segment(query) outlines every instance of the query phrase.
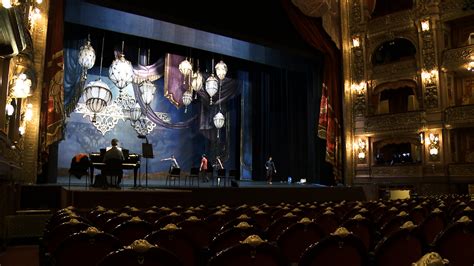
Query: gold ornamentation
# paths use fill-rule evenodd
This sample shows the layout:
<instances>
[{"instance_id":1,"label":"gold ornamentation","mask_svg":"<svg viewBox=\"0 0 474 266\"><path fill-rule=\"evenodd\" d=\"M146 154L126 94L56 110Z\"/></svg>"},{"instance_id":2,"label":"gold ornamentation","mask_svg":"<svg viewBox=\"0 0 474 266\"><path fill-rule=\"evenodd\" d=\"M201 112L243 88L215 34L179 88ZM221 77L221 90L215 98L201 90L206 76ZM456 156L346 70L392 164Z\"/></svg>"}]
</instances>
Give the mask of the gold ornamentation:
<instances>
[{"instance_id":1,"label":"gold ornamentation","mask_svg":"<svg viewBox=\"0 0 474 266\"><path fill-rule=\"evenodd\" d=\"M144 213L149 214L153 214L157 212L151 209L149 210L148 210Z\"/></svg>"},{"instance_id":2,"label":"gold ornamentation","mask_svg":"<svg viewBox=\"0 0 474 266\"><path fill-rule=\"evenodd\" d=\"M462 69L464 70L466 65L467 64L472 61L472 58L474 58L474 45L467 45L469 46L465 46L458 48L446 50L443 54L443 60L442 67L448 70L449 71L450 70L454 71Z\"/></svg>"},{"instance_id":3,"label":"gold ornamentation","mask_svg":"<svg viewBox=\"0 0 474 266\"><path fill-rule=\"evenodd\" d=\"M131 207L130 210L130 211L137 212L135 211L139 211L141 210L135 207Z\"/></svg>"},{"instance_id":4,"label":"gold ornamentation","mask_svg":"<svg viewBox=\"0 0 474 266\"><path fill-rule=\"evenodd\" d=\"M330 210L326 210L323 214L324 215L334 215L335 213Z\"/></svg>"},{"instance_id":5,"label":"gold ornamentation","mask_svg":"<svg viewBox=\"0 0 474 266\"><path fill-rule=\"evenodd\" d=\"M344 227L340 227L336 229L335 232L331 233L331 235L336 236L342 237L346 237L351 234L353 234Z\"/></svg>"},{"instance_id":6,"label":"gold ornamentation","mask_svg":"<svg viewBox=\"0 0 474 266\"><path fill-rule=\"evenodd\" d=\"M357 220L358 221L365 220L365 216L364 218L361 214L356 214L355 216L350 219L353 220Z\"/></svg>"},{"instance_id":7,"label":"gold ornamentation","mask_svg":"<svg viewBox=\"0 0 474 266\"><path fill-rule=\"evenodd\" d=\"M189 209L184 212L186 214L193 214L194 212L195 211Z\"/></svg>"},{"instance_id":8,"label":"gold ornamentation","mask_svg":"<svg viewBox=\"0 0 474 266\"><path fill-rule=\"evenodd\" d=\"M291 212L289 212L282 217L296 217L296 215L295 215Z\"/></svg>"},{"instance_id":9,"label":"gold ornamentation","mask_svg":"<svg viewBox=\"0 0 474 266\"><path fill-rule=\"evenodd\" d=\"M291 211L295 213L301 212L301 209L297 208L295 208Z\"/></svg>"},{"instance_id":10,"label":"gold ornamentation","mask_svg":"<svg viewBox=\"0 0 474 266\"><path fill-rule=\"evenodd\" d=\"M426 254L421 258L421 259L414 263L412 263L412 266L437 266L448 265L449 263L449 261L445 259L441 259L443 258L437 253L435 252L431 252Z\"/></svg>"},{"instance_id":11,"label":"gold ornamentation","mask_svg":"<svg viewBox=\"0 0 474 266\"><path fill-rule=\"evenodd\" d=\"M167 207L160 207L159 210L162 211L171 211L171 209Z\"/></svg>"},{"instance_id":12,"label":"gold ornamentation","mask_svg":"<svg viewBox=\"0 0 474 266\"><path fill-rule=\"evenodd\" d=\"M447 108L445 112L446 125L450 128L466 125L470 125L474 123L474 105L463 105L465 106L451 107Z\"/></svg>"},{"instance_id":13,"label":"gold ornamentation","mask_svg":"<svg viewBox=\"0 0 474 266\"><path fill-rule=\"evenodd\" d=\"M449 172L450 176L467 177L472 177L472 175L474 172L474 164L465 163L463 164L450 164L449 167Z\"/></svg>"},{"instance_id":14,"label":"gold ornamentation","mask_svg":"<svg viewBox=\"0 0 474 266\"><path fill-rule=\"evenodd\" d=\"M217 211L212 215L223 216L226 214L221 210Z\"/></svg>"},{"instance_id":15,"label":"gold ornamentation","mask_svg":"<svg viewBox=\"0 0 474 266\"><path fill-rule=\"evenodd\" d=\"M194 216L191 216L185 220L188 221L199 221L202 219L197 218L199 217Z\"/></svg>"},{"instance_id":16,"label":"gold ornamentation","mask_svg":"<svg viewBox=\"0 0 474 266\"><path fill-rule=\"evenodd\" d=\"M89 227L85 230L80 232L85 233L92 237L93 236L97 235L98 234L102 233L104 232L99 230L95 227Z\"/></svg>"},{"instance_id":17,"label":"gold ornamentation","mask_svg":"<svg viewBox=\"0 0 474 266\"><path fill-rule=\"evenodd\" d=\"M438 208L436 208L430 213L436 214L438 214L442 213L442 210Z\"/></svg>"},{"instance_id":18,"label":"gold ornamentation","mask_svg":"<svg viewBox=\"0 0 474 266\"><path fill-rule=\"evenodd\" d=\"M144 221L140 218L141 217L135 216L133 217L129 220L129 221L133 223L136 223Z\"/></svg>"},{"instance_id":19,"label":"gold ornamentation","mask_svg":"<svg viewBox=\"0 0 474 266\"><path fill-rule=\"evenodd\" d=\"M243 214L238 217L236 218L239 220L248 220L251 218L245 214Z\"/></svg>"},{"instance_id":20,"label":"gold ornamentation","mask_svg":"<svg viewBox=\"0 0 474 266\"><path fill-rule=\"evenodd\" d=\"M173 231L181 229L182 228L178 227L176 226L178 225L172 223L168 224L164 227L163 226L162 230L169 231Z\"/></svg>"},{"instance_id":21,"label":"gold ornamentation","mask_svg":"<svg viewBox=\"0 0 474 266\"><path fill-rule=\"evenodd\" d=\"M371 19L368 25L367 31L372 34L379 33L383 33L388 31L399 30L404 31L411 28L414 29L413 21L414 19L414 13L411 9L397 12L381 17Z\"/></svg>"},{"instance_id":22,"label":"gold ornamentation","mask_svg":"<svg viewBox=\"0 0 474 266\"><path fill-rule=\"evenodd\" d=\"M156 246L151 244L147 241L143 239L138 239L140 240L135 240L131 245L123 247L126 249L129 249L134 251L138 253L143 253L147 252L150 248L156 247Z\"/></svg>"},{"instance_id":23,"label":"gold ornamentation","mask_svg":"<svg viewBox=\"0 0 474 266\"><path fill-rule=\"evenodd\" d=\"M257 211L259 212L256 212L257 215L262 215L267 213L261 210Z\"/></svg>"},{"instance_id":24,"label":"gold ornamentation","mask_svg":"<svg viewBox=\"0 0 474 266\"><path fill-rule=\"evenodd\" d=\"M412 230L417 227L412 221L409 221L405 222L401 227L400 225L400 229L405 229Z\"/></svg>"},{"instance_id":25,"label":"gold ornamentation","mask_svg":"<svg viewBox=\"0 0 474 266\"><path fill-rule=\"evenodd\" d=\"M307 217L303 217L302 219L298 221L298 223L307 225L308 224L312 223L314 221L312 220L311 219Z\"/></svg>"},{"instance_id":26,"label":"gold ornamentation","mask_svg":"<svg viewBox=\"0 0 474 266\"><path fill-rule=\"evenodd\" d=\"M405 217L409 215L407 212L403 211L402 211L398 214L396 215L399 217Z\"/></svg>"},{"instance_id":27,"label":"gold ornamentation","mask_svg":"<svg viewBox=\"0 0 474 266\"><path fill-rule=\"evenodd\" d=\"M389 210L389 211L394 212L398 211L399 210L395 207L391 207Z\"/></svg>"},{"instance_id":28,"label":"gold ornamentation","mask_svg":"<svg viewBox=\"0 0 474 266\"><path fill-rule=\"evenodd\" d=\"M180 215L176 212L170 212L172 213L168 214L168 216L176 217Z\"/></svg>"},{"instance_id":29,"label":"gold ornamentation","mask_svg":"<svg viewBox=\"0 0 474 266\"><path fill-rule=\"evenodd\" d=\"M120 217L129 217L131 216L127 213L121 213L117 216Z\"/></svg>"},{"instance_id":30,"label":"gold ornamentation","mask_svg":"<svg viewBox=\"0 0 474 266\"><path fill-rule=\"evenodd\" d=\"M77 224L82 223L78 220L73 218L74 219L70 219L68 222L68 223L73 224Z\"/></svg>"},{"instance_id":31,"label":"gold ornamentation","mask_svg":"<svg viewBox=\"0 0 474 266\"><path fill-rule=\"evenodd\" d=\"M456 221L458 223L463 223L465 224L470 223L473 221L467 216L463 216Z\"/></svg>"},{"instance_id":32,"label":"gold ornamentation","mask_svg":"<svg viewBox=\"0 0 474 266\"><path fill-rule=\"evenodd\" d=\"M247 244L251 246L256 247L262 244L268 242L263 240L257 235L250 235L244 240L239 242L242 244Z\"/></svg>"},{"instance_id":33,"label":"gold ornamentation","mask_svg":"<svg viewBox=\"0 0 474 266\"><path fill-rule=\"evenodd\" d=\"M416 111L414 112L400 113L396 114L380 115L371 116L367 117L366 130L367 133L397 132L404 132L411 131L416 132L419 130L420 126L425 119L426 115L424 111Z\"/></svg>"},{"instance_id":34,"label":"gold ornamentation","mask_svg":"<svg viewBox=\"0 0 474 266\"><path fill-rule=\"evenodd\" d=\"M246 222L241 222L237 225L233 227L236 227L234 228L245 229L251 228L254 227Z\"/></svg>"}]
</instances>

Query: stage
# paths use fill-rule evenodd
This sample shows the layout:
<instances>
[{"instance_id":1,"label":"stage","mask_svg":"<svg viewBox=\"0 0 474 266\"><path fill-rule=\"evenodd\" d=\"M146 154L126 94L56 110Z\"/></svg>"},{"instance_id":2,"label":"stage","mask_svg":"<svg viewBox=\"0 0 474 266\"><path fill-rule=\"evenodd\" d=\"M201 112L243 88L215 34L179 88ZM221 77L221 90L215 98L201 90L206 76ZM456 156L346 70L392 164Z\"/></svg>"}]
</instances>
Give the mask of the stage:
<instances>
[{"instance_id":1,"label":"stage","mask_svg":"<svg viewBox=\"0 0 474 266\"><path fill-rule=\"evenodd\" d=\"M366 199L363 189L359 187L329 187L316 184L304 184L275 182L271 184L261 181L236 181L234 187L212 186L212 183L200 183L198 187L182 186L164 186L164 180L149 180L148 187L133 188L133 179L131 185L125 180L121 188L111 188L105 189L85 186L76 180L70 184L65 183L42 185L31 185L22 187L21 205L23 209L47 207L44 205L53 205L48 208L63 208L70 205L83 209L89 209L101 205L108 208L120 208L127 205L142 208L154 206L173 206L177 205L194 206L201 204L210 205L226 204L230 205L251 204L278 204L282 202L308 202L339 201L346 200L350 201ZM63 178L57 181L65 181Z\"/></svg>"}]
</instances>

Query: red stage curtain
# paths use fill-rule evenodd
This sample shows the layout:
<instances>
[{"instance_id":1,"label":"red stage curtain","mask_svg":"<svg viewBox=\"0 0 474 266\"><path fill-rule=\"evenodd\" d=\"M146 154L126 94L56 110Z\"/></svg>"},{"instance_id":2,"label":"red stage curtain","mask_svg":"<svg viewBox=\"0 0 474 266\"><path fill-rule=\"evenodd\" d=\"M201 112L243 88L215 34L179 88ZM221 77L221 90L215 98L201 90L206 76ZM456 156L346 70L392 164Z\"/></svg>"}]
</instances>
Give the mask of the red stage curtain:
<instances>
[{"instance_id":1,"label":"red stage curtain","mask_svg":"<svg viewBox=\"0 0 474 266\"><path fill-rule=\"evenodd\" d=\"M297 7L292 4L290 0L282 0L283 7L287 13L290 20L296 29L305 41L324 54L324 65L323 84L318 131L318 136L326 140L326 160L333 165L334 174L337 179L341 179L342 155L342 147L341 142L342 128L340 123L342 123L340 103L342 98L340 94L341 84L340 74L341 72L341 57L340 52L324 30L320 19L309 17L303 14Z\"/></svg>"}]
</instances>

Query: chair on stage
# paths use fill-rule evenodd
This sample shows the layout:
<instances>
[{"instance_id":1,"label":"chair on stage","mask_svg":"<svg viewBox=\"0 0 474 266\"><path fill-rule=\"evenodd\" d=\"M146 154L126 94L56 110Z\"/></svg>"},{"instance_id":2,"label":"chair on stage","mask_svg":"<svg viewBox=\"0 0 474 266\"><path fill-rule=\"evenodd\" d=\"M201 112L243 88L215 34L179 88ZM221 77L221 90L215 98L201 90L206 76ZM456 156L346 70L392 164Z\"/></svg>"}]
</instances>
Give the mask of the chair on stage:
<instances>
[{"instance_id":1,"label":"chair on stage","mask_svg":"<svg viewBox=\"0 0 474 266\"><path fill-rule=\"evenodd\" d=\"M176 180L178 180L178 187L180 184L181 169L179 168L172 168L167 176L165 183L165 185L170 185L171 187L171 181L173 181L173 185L177 184L176 183Z\"/></svg>"},{"instance_id":2,"label":"chair on stage","mask_svg":"<svg viewBox=\"0 0 474 266\"><path fill-rule=\"evenodd\" d=\"M189 185L192 186L194 182L193 180L196 179L198 188L199 186L199 168L197 167L192 167L190 170L190 172L188 176L187 174L185 181L185 186L186 184L186 183L189 179Z\"/></svg>"},{"instance_id":3,"label":"chair on stage","mask_svg":"<svg viewBox=\"0 0 474 266\"><path fill-rule=\"evenodd\" d=\"M82 177L82 176L86 176L86 188L88 184L87 178L89 175L89 171L90 161L88 155L83 153L79 153L74 156L71 161L69 172L69 187L70 189L71 181L71 175L73 175L79 179L83 178Z\"/></svg>"},{"instance_id":4,"label":"chair on stage","mask_svg":"<svg viewBox=\"0 0 474 266\"><path fill-rule=\"evenodd\" d=\"M220 183L224 182L223 183L224 188L226 185L226 178L227 180L226 173L226 169L218 169L217 172L217 186L220 186Z\"/></svg>"},{"instance_id":5,"label":"chair on stage","mask_svg":"<svg viewBox=\"0 0 474 266\"><path fill-rule=\"evenodd\" d=\"M110 159L105 162L105 166L102 172L107 181L107 177L110 177L110 182L108 183L112 186L119 187L119 185L123 175L122 164L123 161L119 159Z\"/></svg>"}]
</instances>

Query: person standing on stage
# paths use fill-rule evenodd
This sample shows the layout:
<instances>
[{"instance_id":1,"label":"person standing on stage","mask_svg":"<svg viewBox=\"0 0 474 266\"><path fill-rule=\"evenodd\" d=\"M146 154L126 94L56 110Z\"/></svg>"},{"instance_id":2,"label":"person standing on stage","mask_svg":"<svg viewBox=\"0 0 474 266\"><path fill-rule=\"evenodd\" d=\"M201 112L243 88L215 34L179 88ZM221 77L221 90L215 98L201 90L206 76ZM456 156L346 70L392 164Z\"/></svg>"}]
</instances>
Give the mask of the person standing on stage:
<instances>
[{"instance_id":1,"label":"person standing on stage","mask_svg":"<svg viewBox=\"0 0 474 266\"><path fill-rule=\"evenodd\" d=\"M272 157L270 156L268 160L265 164L266 171L266 175L268 184L272 184L272 179L274 172L276 175L276 168L274 162L272 161Z\"/></svg>"},{"instance_id":2,"label":"person standing on stage","mask_svg":"<svg viewBox=\"0 0 474 266\"><path fill-rule=\"evenodd\" d=\"M208 175L207 177L208 161L205 154L203 154L202 157L200 166L199 171L200 169L201 178L204 179L204 182L208 182L209 180Z\"/></svg>"},{"instance_id":3,"label":"person standing on stage","mask_svg":"<svg viewBox=\"0 0 474 266\"><path fill-rule=\"evenodd\" d=\"M161 161L171 161L170 170L169 168L169 173L171 173L171 171L175 168L180 168L178 163L174 155L170 156L172 157L161 159Z\"/></svg>"},{"instance_id":4,"label":"person standing on stage","mask_svg":"<svg viewBox=\"0 0 474 266\"><path fill-rule=\"evenodd\" d=\"M224 167L221 161L220 156L216 156L216 160L214 165L215 165L214 167L219 170L220 169L224 169Z\"/></svg>"}]
</instances>

